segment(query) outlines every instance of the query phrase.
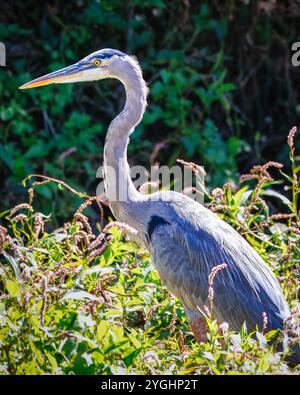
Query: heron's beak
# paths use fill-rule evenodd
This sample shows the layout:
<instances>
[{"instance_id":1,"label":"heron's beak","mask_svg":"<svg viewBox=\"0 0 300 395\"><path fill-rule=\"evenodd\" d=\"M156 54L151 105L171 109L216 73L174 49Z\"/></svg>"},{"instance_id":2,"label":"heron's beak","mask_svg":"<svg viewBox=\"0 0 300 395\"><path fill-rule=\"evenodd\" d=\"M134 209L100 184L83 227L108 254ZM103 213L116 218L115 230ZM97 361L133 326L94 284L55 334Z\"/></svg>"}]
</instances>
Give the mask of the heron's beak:
<instances>
[{"instance_id":1,"label":"heron's beak","mask_svg":"<svg viewBox=\"0 0 300 395\"><path fill-rule=\"evenodd\" d=\"M29 82L19 87L19 89L25 89L34 88L55 83L63 83L74 82L82 80L82 74L86 68L83 64L77 63L59 70L40 77Z\"/></svg>"}]
</instances>

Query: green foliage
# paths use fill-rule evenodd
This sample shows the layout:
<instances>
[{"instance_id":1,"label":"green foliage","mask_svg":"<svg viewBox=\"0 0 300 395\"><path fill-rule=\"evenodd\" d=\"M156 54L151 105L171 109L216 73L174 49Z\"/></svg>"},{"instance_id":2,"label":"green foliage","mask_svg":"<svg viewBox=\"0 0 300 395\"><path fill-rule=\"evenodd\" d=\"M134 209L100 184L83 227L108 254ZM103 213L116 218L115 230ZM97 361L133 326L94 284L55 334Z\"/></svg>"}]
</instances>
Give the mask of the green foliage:
<instances>
[{"instance_id":1,"label":"green foliage","mask_svg":"<svg viewBox=\"0 0 300 395\"><path fill-rule=\"evenodd\" d=\"M0 274L1 295L0 310L1 319L0 330L0 369L2 374L79 374L206 373L218 374L231 373L269 373L288 370L281 355L265 344L261 345L242 331L239 335L226 331L223 335L219 334L216 322L211 322L209 339L206 344L198 345L191 338L182 307L169 293L161 283L155 270L149 265L149 256L131 243L122 243L120 231L114 230L109 246L101 256L89 261L88 252L82 239L76 246L75 241L81 229L75 222L50 234L45 233L36 237L38 231L30 226L40 214L28 212L25 208L26 217L17 225L16 215L10 221L13 238L8 238L5 244Z\"/></svg>"},{"instance_id":2,"label":"green foliage","mask_svg":"<svg viewBox=\"0 0 300 395\"><path fill-rule=\"evenodd\" d=\"M191 334L181 305L168 291L151 264L149 255L131 242L122 240L122 232L136 233L128 226L117 222L102 226L102 214L97 229L93 232L88 218L83 212L95 201L99 203L99 198L88 198L76 211L71 221L51 232L46 232L52 217L35 211L32 205L36 189L44 187L36 182L29 191L29 203L21 204L1 214L6 220L6 226L0 226L0 370L1 374L118 374L122 373L139 374L267 374L299 372L299 367L293 369L286 364L285 358L291 351L292 344L299 339L299 306L298 299L299 280L300 242L299 213L296 197L300 190L298 176L300 168L295 155L294 144L295 128L289 134L290 155L292 163L291 173L283 172L282 165L275 162L253 168L249 174L242 177L242 182L248 180L257 182L254 186L242 186L234 192L228 184L222 189L215 189L209 197L211 209L217 212L243 234L270 266L280 281L294 317L285 327L282 333L278 331L248 333L244 324L239 333L231 332L224 322L222 326L213 319L213 299L208 311L205 308L208 330L207 343L197 344ZM291 192L291 200L274 190L277 183L270 175L271 166L278 168L285 178L285 188ZM269 209L273 198L281 200L287 211L270 216ZM283 339L283 351L279 352L275 345Z\"/></svg>"}]
</instances>

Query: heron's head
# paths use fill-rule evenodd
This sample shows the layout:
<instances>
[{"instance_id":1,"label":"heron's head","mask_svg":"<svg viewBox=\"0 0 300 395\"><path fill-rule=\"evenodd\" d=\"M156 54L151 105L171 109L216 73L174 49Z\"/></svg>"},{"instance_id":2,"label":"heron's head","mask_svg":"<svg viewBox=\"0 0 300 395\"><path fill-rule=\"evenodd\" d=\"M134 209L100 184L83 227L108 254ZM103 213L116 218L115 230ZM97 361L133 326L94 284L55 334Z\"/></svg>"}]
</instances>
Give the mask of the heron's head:
<instances>
[{"instance_id":1,"label":"heron's head","mask_svg":"<svg viewBox=\"0 0 300 395\"><path fill-rule=\"evenodd\" d=\"M117 78L121 79L121 71L126 74L126 69L130 74L130 69L137 67L137 62L131 57L120 51L112 49L102 49L91 54L76 63L72 65L33 80L21 86L20 89L28 89L55 83L68 83L84 81L92 81L107 78Z\"/></svg>"}]
</instances>

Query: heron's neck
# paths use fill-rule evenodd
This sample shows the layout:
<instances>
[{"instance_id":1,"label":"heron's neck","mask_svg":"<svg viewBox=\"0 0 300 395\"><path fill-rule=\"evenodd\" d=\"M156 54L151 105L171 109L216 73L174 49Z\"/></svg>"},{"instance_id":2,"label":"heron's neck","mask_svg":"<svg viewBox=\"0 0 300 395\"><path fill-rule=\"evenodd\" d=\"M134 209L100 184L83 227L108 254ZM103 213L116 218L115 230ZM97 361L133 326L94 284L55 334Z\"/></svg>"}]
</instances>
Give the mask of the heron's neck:
<instances>
[{"instance_id":1,"label":"heron's neck","mask_svg":"<svg viewBox=\"0 0 300 395\"><path fill-rule=\"evenodd\" d=\"M114 208L122 206L122 203L126 205L131 202L137 201L141 195L136 189L130 177L130 169L127 160L127 146L129 142L129 137L137 124L141 121L146 105L146 98L147 88L140 71L132 68L129 73L118 77L125 86L126 94L126 102L123 111L113 120L108 129L104 151L104 174L107 193L111 208L116 216Z\"/></svg>"}]
</instances>

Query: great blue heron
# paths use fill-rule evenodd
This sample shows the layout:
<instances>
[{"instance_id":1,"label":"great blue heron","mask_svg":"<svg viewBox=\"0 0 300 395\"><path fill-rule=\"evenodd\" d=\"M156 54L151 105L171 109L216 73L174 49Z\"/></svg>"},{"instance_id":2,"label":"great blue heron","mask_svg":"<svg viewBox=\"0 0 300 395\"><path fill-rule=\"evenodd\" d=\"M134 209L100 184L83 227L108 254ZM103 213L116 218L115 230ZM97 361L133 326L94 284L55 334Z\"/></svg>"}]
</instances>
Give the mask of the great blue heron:
<instances>
[{"instance_id":1,"label":"great blue heron","mask_svg":"<svg viewBox=\"0 0 300 395\"><path fill-rule=\"evenodd\" d=\"M163 191L148 195L144 195L137 190L131 180L129 166L127 162L127 147L130 135L143 116L146 107L147 89L140 66L135 58L117 50L104 49L93 53L74 64L36 79L22 86L21 90L56 83L66 83L114 78L122 81L126 92L126 103L124 109L111 123L108 129L104 152L104 170L106 186L111 209L117 220L127 223L138 231L137 242L146 247L150 252L160 276L171 292L180 299L184 307L189 323L198 341L206 341L205 320L201 313L204 305L208 305L209 275L214 267L225 262L228 268L219 272L214 281L214 317L221 322L226 321L232 329L239 330L245 321L249 332L263 327L263 315L266 314L269 330L283 327L283 323L291 314L279 284L269 267L243 237L238 234L232 227L202 205L183 194L169 191ZM110 169L114 169L115 177L111 178ZM123 190L122 199L117 198Z\"/></svg>"}]
</instances>

